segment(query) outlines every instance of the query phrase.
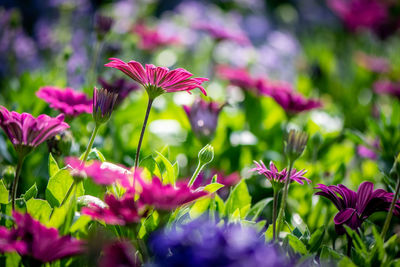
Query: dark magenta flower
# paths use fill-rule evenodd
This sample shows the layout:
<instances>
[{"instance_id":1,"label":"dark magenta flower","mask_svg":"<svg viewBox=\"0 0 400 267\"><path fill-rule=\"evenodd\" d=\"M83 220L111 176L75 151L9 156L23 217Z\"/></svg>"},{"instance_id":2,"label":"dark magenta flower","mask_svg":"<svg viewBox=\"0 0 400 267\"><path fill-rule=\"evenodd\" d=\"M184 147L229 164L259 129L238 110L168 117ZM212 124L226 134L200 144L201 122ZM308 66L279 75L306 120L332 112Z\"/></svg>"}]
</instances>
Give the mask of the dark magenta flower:
<instances>
[{"instance_id":1,"label":"dark magenta flower","mask_svg":"<svg viewBox=\"0 0 400 267\"><path fill-rule=\"evenodd\" d=\"M363 182L356 192L349 189L345 186L341 184L336 186L332 185L328 186L320 184L315 188L321 190L314 194L328 198L336 207L339 211L334 218L335 228L338 234L345 234L344 224L355 230L360 227L365 220L372 214L379 211L388 211L393 198L393 193L389 193L382 189L373 190L374 185L370 182ZM400 215L400 201L398 201L393 212L396 216Z\"/></svg>"},{"instance_id":2,"label":"dark magenta flower","mask_svg":"<svg viewBox=\"0 0 400 267\"><path fill-rule=\"evenodd\" d=\"M14 211L13 216L17 227L7 230L9 232L5 235L6 230L1 227L1 233L8 238L5 240L0 236L0 244L4 242L9 242L8 245L13 246L16 252L20 253L22 255L27 255L43 263L50 262L67 257L73 256L82 253L84 249L84 243L83 242L69 236L60 236L58 230L54 228L47 228L38 221L32 218L28 213L22 214Z\"/></svg>"},{"instance_id":3,"label":"dark magenta flower","mask_svg":"<svg viewBox=\"0 0 400 267\"><path fill-rule=\"evenodd\" d=\"M357 153L360 157L365 158L371 159L372 160L376 160L378 156L377 155L375 151L363 145L358 145L357 148Z\"/></svg>"},{"instance_id":4,"label":"dark magenta flower","mask_svg":"<svg viewBox=\"0 0 400 267\"><path fill-rule=\"evenodd\" d=\"M180 39L175 36L168 36L158 29L157 28L153 29L149 27L143 23L139 23L134 26L133 31L140 39L138 45L139 48L143 50L153 51L159 48L169 45L180 44Z\"/></svg>"},{"instance_id":5,"label":"dark magenta flower","mask_svg":"<svg viewBox=\"0 0 400 267\"><path fill-rule=\"evenodd\" d=\"M114 21L113 20L111 17L104 16L99 14L96 14L95 19L94 27L97 34L97 36L99 40L103 40L105 36L111 29Z\"/></svg>"},{"instance_id":6,"label":"dark magenta flower","mask_svg":"<svg viewBox=\"0 0 400 267\"><path fill-rule=\"evenodd\" d=\"M46 86L40 88L36 93L37 97L42 99L49 104L51 108L55 109L65 114L66 116L75 117L83 113L92 113L92 100L88 99L85 93L75 91L71 88L67 88L63 89L56 87L50 86Z\"/></svg>"},{"instance_id":7,"label":"dark magenta flower","mask_svg":"<svg viewBox=\"0 0 400 267\"><path fill-rule=\"evenodd\" d=\"M99 89L95 88L94 87L93 98L93 117L96 123L98 124L102 124L108 121L111 116L115 104L118 96L118 93L109 90L104 88Z\"/></svg>"},{"instance_id":8,"label":"dark magenta flower","mask_svg":"<svg viewBox=\"0 0 400 267\"><path fill-rule=\"evenodd\" d=\"M0 125L12 143L15 149L20 156L26 156L31 150L39 145L43 142L49 139L65 129L69 128L68 124L64 122L64 115L61 114L55 118L43 114L35 118L31 114L25 113L20 114L14 111L10 112L4 107L0 107Z\"/></svg>"},{"instance_id":9,"label":"dark magenta flower","mask_svg":"<svg viewBox=\"0 0 400 267\"><path fill-rule=\"evenodd\" d=\"M117 241L113 243L106 245L103 251L102 256L99 261L99 267L111 267L109 266L118 267L137 267L141 266L140 261L137 256L136 251L130 242L127 240L125 241Z\"/></svg>"},{"instance_id":10,"label":"dark magenta flower","mask_svg":"<svg viewBox=\"0 0 400 267\"><path fill-rule=\"evenodd\" d=\"M221 41L226 40L233 41L241 45L248 45L251 43L250 42L246 35L242 32L238 31L234 31L221 26L217 25L214 23L205 22L201 22L194 25L193 28L196 29L201 30L207 33L217 41Z\"/></svg>"},{"instance_id":11,"label":"dark magenta flower","mask_svg":"<svg viewBox=\"0 0 400 267\"><path fill-rule=\"evenodd\" d=\"M267 267L271 266L282 267L287 267L294 266L281 254L272 246L265 243L264 238L259 235L253 228L232 224L228 225L218 225L212 222L202 219L198 219L188 223L188 224L166 229L156 233L150 238L150 246L154 255L154 263L150 266L159 267L192 266L207 267L221 266L228 267L241 267L248 266Z\"/></svg>"},{"instance_id":12,"label":"dark magenta flower","mask_svg":"<svg viewBox=\"0 0 400 267\"><path fill-rule=\"evenodd\" d=\"M289 114L292 115L302 112L322 107L322 103L316 99L307 99L300 94L293 91L283 90L274 90L270 92L270 96Z\"/></svg>"},{"instance_id":13,"label":"dark magenta flower","mask_svg":"<svg viewBox=\"0 0 400 267\"><path fill-rule=\"evenodd\" d=\"M223 105L221 105L216 102L207 102L198 97L191 107L184 105L183 107L189 119L193 133L197 136L196 137L205 143L209 143L212 139L214 135L217 126L219 114L223 107Z\"/></svg>"},{"instance_id":14,"label":"dark magenta flower","mask_svg":"<svg viewBox=\"0 0 400 267\"><path fill-rule=\"evenodd\" d=\"M256 80L252 78L250 74L246 69L242 68L233 67L225 65L218 65L216 68L216 72L218 76L222 79L228 80L231 84L240 87L240 88L249 90L254 88L256 84Z\"/></svg>"},{"instance_id":15,"label":"dark magenta flower","mask_svg":"<svg viewBox=\"0 0 400 267\"><path fill-rule=\"evenodd\" d=\"M372 72L379 73L386 73L390 71L390 65L387 59L380 57L368 55L362 52L357 52L355 56L355 60L358 65Z\"/></svg>"},{"instance_id":16,"label":"dark magenta flower","mask_svg":"<svg viewBox=\"0 0 400 267\"><path fill-rule=\"evenodd\" d=\"M125 225L139 222L142 217L145 216L145 212L142 208L142 205L137 202L134 198L134 194L125 194L122 198L118 199L112 194L107 194L104 200L108 207L102 207L94 203L90 203L88 207L83 207L81 211L83 215L84 214L88 215L94 219L103 221L108 224L115 225Z\"/></svg>"},{"instance_id":17,"label":"dark magenta flower","mask_svg":"<svg viewBox=\"0 0 400 267\"><path fill-rule=\"evenodd\" d=\"M125 98L127 98L130 93L134 91L139 89L139 86L135 83L126 81L126 80L122 78L113 80L112 82L108 82L104 79L100 77L98 80L102 88L106 88L107 90L112 91L118 93L118 96L116 101L115 106L119 106Z\"/></svg>"},{"instance_id":18,"label":"dark magenta flower","mask_svg":"<svg viewBox=\"0 0 400 267\"><path fill-rule=\"evenodd\" d=\"M389 80L380 80L376 82L373 85L375 93L382 94L387 94L395 97L398 99L400 99L400 82L393 82Z\"/></svg>"},{"instance_id":19,"label":"dark magenta flower","mask_svg":"<svg viewBox=\"0 0 400 267\"><path fill-rule=\"evenodd\" d=\"M82 162L79 158L69 157L65 161L71 168L71 174L76 177L85 178L90 177L96 184L103 185L110 185L114 183L119 182L122 184L127 182L132 174L127 167L99 161L95 160L82 164Z\"/></svg>"},{"instance_id":20,"label":"dark magenta flower","mask_svg":"<svg viewBox=\"0 0 400 267\"><path fill-rule=\"evenodd\" d=\"M187 184L181 184L176 187L170 184L163 185L158 177L154 177L151 183L148 183L142 180L139 180L141 184L141 188L139 200L140 204L152 206L156 209L163 210L173 210L178 207L193 201L208 194L207 192L198 190L193 191L189 188Z\"/></svg>"},{"instance_id":21,"label":"dark magenta flower","mask_svg":"<svg viewBox=\"0 0 400 267\"><path fill-rule=\"evenodd\" d=\"M15 231L10 230L3 226L0 226L0 253L13 252L17 252L21 254L26 253L27 249L27 246L25 242L21 240L18 240L18 238Z\"/></svg>"},{"instance_id":22,"label":"dark magenta flower","mask_svg":"<svg viewBox=\"0 0 400 267\"><path fill-rule=\"evenodd\" d=\"M287 176L287 172L286 168L281 171L278 171L277 167L275 165L271 160L270 164L270 168L268 169L263 162L260 159L260 163L254 161L256 168L251 169L250 171L255 171L265 176L271 183L271 184L278 183L284 184ZM297 172L298 171L294 168L291 172L290 177L290 181L292 182L296 182L302 185L304 184L305 180L308 184L312 181L303 176L307 171L303 169Z\"/></svg>"},{"instance_id":23,"label":"dark magenta flower","mask_svg":"<svg viewBox=\"0 0 400 267\"><path fill-rule=\"evenodd\" d=\"M145 68L138 62L132 60L127 63L117 58L110 58L111 62L105 64L105 66L118 69L143 86L146 90L152 99L166 92L190 91L196 88L200 89L205 96L207 91L200 85L204 82L209 80L206 78L191 78L193 75L189 72L181 68L173 70L163 67L157 67L151 64L146 64Z\"/></svg>"}]
</instances>

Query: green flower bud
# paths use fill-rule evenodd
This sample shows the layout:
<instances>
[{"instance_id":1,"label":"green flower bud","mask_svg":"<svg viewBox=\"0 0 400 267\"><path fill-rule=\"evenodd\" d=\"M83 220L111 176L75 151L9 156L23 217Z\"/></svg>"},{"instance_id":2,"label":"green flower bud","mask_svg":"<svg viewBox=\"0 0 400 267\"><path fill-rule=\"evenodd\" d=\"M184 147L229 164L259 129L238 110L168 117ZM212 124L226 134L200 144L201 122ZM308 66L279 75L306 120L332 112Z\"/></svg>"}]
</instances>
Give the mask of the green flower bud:
<instances>
[{"instance_id":1,"label":"green flower bud","mask_svg":"<svg viewBox=\"0 0 400 267\"><path fill-rule=\"evenodd\" d=\"M198 154L199 161L201 166L205 166L206 165L212 161L214 157L214 149L212 145L208 144L200 150Z\"/></svg>"},{"instance_id":2,"label":"green flower bud","mask_svg":"<svg viewBox=\"0 0 400 267\"><path fill-rule=\"evenodd\" d=\"M304 132L298 131L291 129L288 135L288 136L285 147L285 153L290 161L294 162L296 160L301 156L307 144L308 139L308 135Z\"/></svg>"}]
</instances>

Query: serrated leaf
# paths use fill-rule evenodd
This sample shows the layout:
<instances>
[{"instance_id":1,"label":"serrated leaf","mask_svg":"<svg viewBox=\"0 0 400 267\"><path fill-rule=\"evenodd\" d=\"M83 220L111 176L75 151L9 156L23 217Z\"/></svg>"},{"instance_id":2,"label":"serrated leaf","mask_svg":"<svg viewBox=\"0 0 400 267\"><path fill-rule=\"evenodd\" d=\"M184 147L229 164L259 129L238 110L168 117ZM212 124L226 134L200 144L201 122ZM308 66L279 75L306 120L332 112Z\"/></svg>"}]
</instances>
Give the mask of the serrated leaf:
<instances>
[{"instance_id":1,"label":"serrated leaf","mask_svg":"<svg viewBox=\"0 0 400 267\"><path fill-rule=\"evenodd\" d=\"M44 200L31 198L32 199L27 200L26 202L27 212L34 218L42 222L47 222L49 219L52 209L48 202Z\"/></svg>"},{"instance_id":2,"label":"serrated leaf","mask_svg":"<svg viewBox=\"0 0 400 267\"><path fill-rule=\"evenodd\" d=\"M55 175L60 169L56 161L51 153L49 155L48 167L49 171L49 177L51 177Z\"/></svg>"},{"instance_id":3,"label":"serrated leaf","mask_svg":"<svg viewBox=\"0 0 400 267\"><path fill-rule=\"evenodd\" d=\"M318 228L311 236L308 244L309 250L310 252L314 252L318 250L320 248L325 232L325 226Z\"/></svg>"},{"instance_id":4,"label":"serrated leaf","mask_svg":"<svg viewBox=\"0 0 400 267\"><path fill-rule=\"evenodd\" d=\"M231 214L233 214L238 208L240 211L240 215L242 219L247 215L247 211L248 211L251 205L251 197L248 191L247 186L244 179L239 184L237 184L231 192L227 200L225 205L226 207L226 214L229 218Z\"/></svg>"},{"instance_id":5,"label":"serrated leaf","mask_svg":"<svg viewBox=\"0 0 400 267\"><path fill-rule=\"evenodd\" d=\"M50 177L46 190L45 195L46 195L46 199L52 207L58 207L63 200L72 184L74 180L69 171L65 169L60 169L54 176ZM84 191L82 183L78 183L77 187L76 196L78 197L83 195Z\"/></svg>"},{"instance_id":6,"label":"serrated leaf","mask_svg":"<svg viewBox=\"0 0 400 267\"><path fill-rule=\"evenodd\" d=\"M8 202L9 196L9 192L5 186L3 180L4 179L0 179L0 203L3 204L8 204L9 200Z\"/></svg>"},{"instance_id":7,"label":"serrated leaf","mask_svg":"<svg viewBox=\"0 0 400 267\"><path fill-rule=\"evenodd\" d=\"M189 214L192 219L194 219L200 217L208 208L210 204L211 200L210 198L203 198L198 200L197 200L190 209Z\"/></svg>"},{"instance_id":8,"label":"serrated leaf","mask_svg":"<svg viewBox=\"0 0 400 267\"><path fill-rule=\"evenodd\" d=\"M261 200L251 207L247 215L249 219L250 216L251 218L252 216L251 221L255 221L257 220L259 215L269 203L273 201L273 198L271 197L269 198L268 198Z\"/></svg>"},{"instance_id":9,"label":"serrated leaf","mask_svg":"<svg viewBox=\"0 0 400 267\"><path fill-rule=\"evenodd\" d=\"M297 237L295 235L289 234L286 237L290 246L296 253L300 253L300 254L304 255L308 253L307 249L303 242Z\"/></svg>"},{"instance_id":10,"label":"serrated leaf","mask_svg":"<svg viewBox=\"0 0 400 267\"><path fill-rule=\"evenodd\" d=\"M160 152L156 151L158 157L164 165L165 167L165 172L162 178L163 178L163 183L166 184L170 184L175 185L175 171L173 166L169 160L165 157Z\"/></svg>"},{"instance_id":11,"label":"serrated leaf","mask_svg":"<svg viewBox=\"0 0 400 267\"><path fill-rule=\"evenodd\" d=\"M27 190L25 194L23 194L23 199L24 197L25 201L27 201L32 198L35 198L37 196L38 190L35 182L34 184L31 188Z\"/></svg>"},{"instance_id":12,"label":"serrated leaf","mask_svg":"<svg viewBox=\"0 0 400 267\"><path fill-rule=\"evenodd\" d=\"M214 193L220 189L220 188L224 187L224 185L219 183L211 183L209 184L204 187L204 191L208 192L209 193Z\"/></svg>"}]
</instances>

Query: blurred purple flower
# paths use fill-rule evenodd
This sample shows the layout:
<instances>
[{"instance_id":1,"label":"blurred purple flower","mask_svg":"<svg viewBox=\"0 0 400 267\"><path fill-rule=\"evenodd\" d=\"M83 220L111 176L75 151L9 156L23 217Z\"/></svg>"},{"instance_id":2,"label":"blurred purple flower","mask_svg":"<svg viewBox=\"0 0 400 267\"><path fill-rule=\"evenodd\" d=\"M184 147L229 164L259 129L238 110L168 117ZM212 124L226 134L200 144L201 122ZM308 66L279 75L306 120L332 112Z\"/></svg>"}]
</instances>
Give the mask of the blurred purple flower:
<instances>
[{"instance_id":1,"label":"blurred purple flower","mask_svg":"<svg viewBox=\"0 0 400 267\"><path fill-rule=\"evenodd\" d=\"M114 20L110 17L105 16L98 14L97 13L95 17L94 28L97 34L98 39L100 40L104 39L105 35L111 30Z\"/></svg>"},{"instance_id":2,"label":"blurred purple flower","mask_svg":"<svg viewBox=\"0 0 400 267\"><path fill-rule=\"evenodd\" d=\"M118 200L113 194L107 194L104 200L108 207L102 207L94 203L90 203L88 207L83 207L81 210L82 214L86 214L94 219L103 221L108 224L115 225L126 225L139 222L144 215L145 217L145 212L142 208L142 205L135 200L134 194L126 194Z\"/></svg>"},{"instance_id":3,"label":"blurred purple flower","mask_svg":"<svg viewBox=\"0 0 400 267\"><path fill-rule=\"evenodd\" d=\"M189 119L191 126L192 130L198 139L205 143L209 143L212 139L214 135L217 126L219 114L223 107L223 105L221 105L216 102L207 102L199 98L198 98L191 107L184 105L183 107Z\"/></svg>"},{"instance_id":4,"label":"blurred purple flower","mask_svg":"<svg viewBox=\"0 0 400 267\"><path fill-rule=\"evenodd\" d=\"M130 242L131 241L125 240L127 241L117 241L113 243L106 245L103 251L102 257L99 261L99 267L111 267L109 266L118 267L137 267L141 266L140 262L136 254L136 251Z\"/></svg>"},{"instance_id":5,"label":"blurred purple flower","mask_svg":"<svg viewBox=\"0 0 400 267\"><path fill-rule=\"evenodd\" d=\"M400 100L400 82L393 82L389 80L378 80L373 85L375 93L382 94L387 94L395 97Z\"/></svg>"},{"instance_id":6,"label":"blurred purple flower","mask_svg":"<svg viewBox=\"0 0 400 267\"><path fill-rule=\"evenodd\" d=\"M372 160L376 160L378 156L377 155L375 151L363 145L358 145L357 148L357 153L360 157L365 158L371 159Z\"/></svg>"},{"instance_id":7,"label":"blurred purple flower","mask_svg":"<svg viewBox=\"0 0 400 267\"><path fill-rule=\"evenodd\" d=\"M54 118L48 116L43 114L35 118L31 114L25 113L20 114L16 112L10 112L4 107L0 106L0 125L14 146L15 149L20 156L25 156L34 148L57 134L70 127L68 124L64 122L64 115L62 114Z\"/></svg>"},{"instance_id":8,"label":"blurred purple flower","mask_svg":"<svg viewBox=\"0 0 400 267\"><path fill-rule=\"evenodd\" d=\"M322 190L314 194L328 198L336 207L339 211L336 215L334 219L336 232L339 234L343 234L346 232L343 225L346 225L355 230L360 227L363 222L372 214L379 211L388 211L393 198L393 193L389 193L382 189L373 190L374 185L370 182L363 182L358 189L356 193L340 183L337 187L333 185L327 186L320 183L315 189ZM397 201L393 212L396 216L400 216L400 201Z\"/></svg>"},{"instance_id":9,"label":"blurred purple flower","mask_svg":"<svg viewBox=\"0 0 400 267\"><path fill-rule=\"evenodd\" d=\"M163 185L158 177L154 177L151 183L148 183L142 180L139 180L141 184L141 189L139 201L141 204L146 205L154 206L155 209L164 210L173 210L178 207L193 201L201 197L208 195L207 192L198 190L194 191L189 188L187 184L181 184L177 187L170 184Z\"/></svg>"},{"instance_id":10,"label":"blurred purple flower","mask_svg":"<svg viewBox=\"0 0 400 267\"><path fill-rule=\"evenodd\" d=\"M218 65L216 68L216 72L218 76L222 79L224 79L228 80L231 84L239 87L246 90L249 90L255 87L256 83L256 80L252 78L250 74L246 69L242 68L238 68L225 65Z\"/></svg>"},{"instance_id":11,"label":"blurred purple flower","mask_svg":"<svg viewBox=\"0 0 400 267\"><path fill-rule=\"evenodd\" d=\"M129 82L122 78L116 79L112 82L108 82L104 79L100 77L98 80L102 88L106 88L110 91L117 92L118 96L116 101L115 106L119 106L125 98L127 98L130 93L139 89L139 86L135 83Z\"/></svg>"},{"instance_id":12,"label":"blurred purple flower","mask_svg":"<svg viewBox=\"0 0 400 267\"><path fill-rule=\"evenodd\" d=\"M281 171L278 171L277 167L275 165L271 160L270 164L269 169L266 167L264 163L260 159L260 163L254 161L256 168L251 169L250 171L257 172L260 174L264 175L271 183L271 184L278 183L284 184L287 177L287 172L286 168ZM312 181L303 176L307 171L303 169L298 172L297 172L296 168L291 171L290 177L290 181L292 182L296 182L302 185L304 184L305 180L308 184Z\"/></svg>"},{"instance_id":13,"label":"blurred purple flower","mask_svg":"<svg viewBox=\"0 0 400 267\"><path fill-rule=\"evenodd\" d=\"M151 266L157 267L188 266L198 266L203 267L224 266L228 267L241 266L256 266L261 267L274 266L278 267L289 266L293 265L271 245L266 245L263 238L252 228L236 225L227 225L219 226L212 222L202 219L198 219L180 227L166 229L153 235L150 241L150 246L154 254L154 262Z\"/></svg>"},{"instance_id":14,"label":"blurred purple flower","mask_svg":"<svg viewBox=\"0 0 400 267\"><path fill-rule=\"evenodd\" d=\"M66 115L66 116L75 117L83 113L92 113L92 100L88 99L85 93L76 91L71 88L67 88L63 89L56 87L50 86L46 86L40 88L36 93L37 97L42 99L49 104L51 108L58 110Z\"/></svg>"},{"instance_id":15,"label":"blurred purple flower","mask_svg":"<svg viewBox=\"0 0 400 267\"><path fill-rule=\"evenodd\" d=\"M153 29L149 28L148 26L141 22L135 25L133 29L133 33L135 33L140 38L139 42L138 47L143 50L153 51L159 48L169 45L175 45L180 43L180 39L176 36L168 36L158 29L157 28Z\"/></svg>"},{"instance_id":16,"label":"blurred purple flower","mask_svg":"<svg viewBox=\"0 0 400 267\"><path fill-rule=\"evenodd\" d=\"M370 71L377 73L386 73L390 71L390 65L387 59L380 57L368 55L366 54L361 52L357 52L355 55L355 60L358 65Z\"/></svg>"},{"instance_id":17,"label":"blurred purple flower","mask_svg":"<svg viewBox=\"0 0 400 267\"><path fill-rule=\"evenodd\" d=\"M60 236L58 230L54 228L47 228L38 221L34 219L27 213L23 214L14 211L13 216L17 227L7 230L3 227L0 227L3 237L0 237L0 248L4 245L8 245L13 247L13 249L22 255L28 255L37 260L43 263L50 262L67 257L73 256L82 253L84 249L83 242L69 236ZM2 239L5 235L6 239Z\"/></svg>"},{"instance_id":18,"label":"blurred purple flower","mask_svg":"<svg viewBox=\"0 0 400 267\"><path fill-rule=\"evenodd\" d=\"M242 32L238 31L234 31L230 29L226 28L225 28L214 23L206 22L198 22L193 25L194 30L195 29L204 31L218 41L229 40L229 41L233 41L241 45L249 45L251 44L249 40L246 35Z\"/></svg>"}]
</instances>

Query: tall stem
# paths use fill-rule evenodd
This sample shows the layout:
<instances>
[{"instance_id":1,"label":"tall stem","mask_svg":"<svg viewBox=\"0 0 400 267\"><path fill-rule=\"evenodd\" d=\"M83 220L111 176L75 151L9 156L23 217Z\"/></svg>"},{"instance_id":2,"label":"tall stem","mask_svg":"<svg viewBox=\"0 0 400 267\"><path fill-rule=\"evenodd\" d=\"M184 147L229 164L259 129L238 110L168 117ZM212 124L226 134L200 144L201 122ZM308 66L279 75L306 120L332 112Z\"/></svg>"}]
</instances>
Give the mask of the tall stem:
<instances>
[{"instance_id":1,"label":"tall stem","mask_svg":"<svg viewBox=\"0 0 400 267\"><path fill-rule=\"evenodd\" d=\"M287 174L287 176L285 182L283 195L278 218L278 227L277 229L278 235L280 231L282 226L284 212L286 207L286 202L288 194L288 189L290 181L290 176L293 166L293 161L289 159L289 168Z\"/></svg>"},{"instance_id":2,"label":"tall stem","mask_svg":"<svg viewBox=\"0 0 400 267\"><path fill-rule=\"evenodd\" d=\"M202 169L203 169L204 165L201 165L200 160L198 164L198 165L189 182L188 186L189 188L193 185L195 181Z\"/></svg>"},{"instance_id":3,"label":"tall stem","mask_svg":"<svg viewBox=\"0 0 400 267\"><path fill-rule=\"evenodd\" d=\"M384 241L385 237L385 236L390 224L393 213L394 208L397 201L400 188L400 178L397 174L397 181L395 195L394 193L393 199L390 206L389 211L386 218L383 229L381 233L381 236Z\"/></svg>"},{"instance_id":4,"label":"tall stem","mask_svg":"<svg viewBox=\"0 0 400 267\"><path fill-rule=\"evenodd\" d=\"M276 227L277 213L278 201L279 195L279 191L276 189L274 189L273 192L273 216L272 220L273 224L273 241L275 241L276 235Z\"/></svg>"},{"instance_id":5,"label":"tall stem","mask_svg":"<svg viewBox=\"0 0 400 267\"><path fill-rule=\"evenodd\" d=\"M17 190L18 184L19 179L22 168L22 167L24 160L25 157L23 156L19 156L18 159L17 165L15 173L15 176L13 181L11 194L12 198L12 210L15 210L15 202Z\"/></svg>"},{"instance_id":6,"label":"tall stem","mask_svg":"<svg viewBox=\"0 0 400 267\"><path fill-rule=\"evenodd\" d=\"M96 136L100 126L101 125L96 123L96 125L92 133L92 135L89 142L83 158L82 159L81 164L83 164L87 159L92 147Z\"/></svg>"},{"instance_id":7,"label":"tall stem","mask_svg":"<svg viewBox=\"0 0 400 267\"><path fill-rule=\"evenodd\" d=\"M351 257L352 240L352 238L350 237L351 236L347 234L347 242L348 240L347 249L347 256L350 257Z\"/></svg>"},{"instance_id":8,"label":"tall stem","mask_svg":"<svg viewBox=\"0 0 400 267\"><path fill-rule=\"evenodd\" d=\"M147 122L150 112L152 104L154 100L155 99L153 99L149 97L148 102L147 108L143 124L139 140L137 148L136 156L135 161L135 166L134 164L135 170L138 166L139 160L139 156L142 142L144 134L146 128ZM134 187L135 185L135 180L134 182Z\"/></svg>"}]
</instances>

